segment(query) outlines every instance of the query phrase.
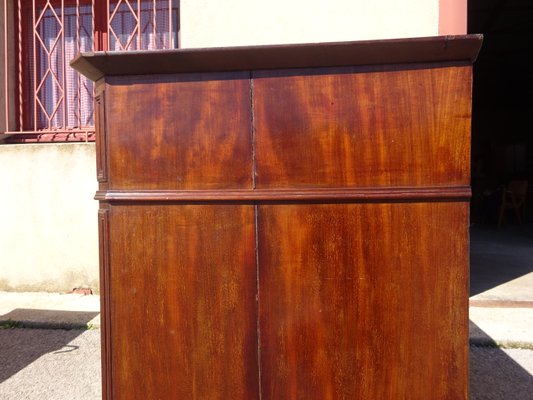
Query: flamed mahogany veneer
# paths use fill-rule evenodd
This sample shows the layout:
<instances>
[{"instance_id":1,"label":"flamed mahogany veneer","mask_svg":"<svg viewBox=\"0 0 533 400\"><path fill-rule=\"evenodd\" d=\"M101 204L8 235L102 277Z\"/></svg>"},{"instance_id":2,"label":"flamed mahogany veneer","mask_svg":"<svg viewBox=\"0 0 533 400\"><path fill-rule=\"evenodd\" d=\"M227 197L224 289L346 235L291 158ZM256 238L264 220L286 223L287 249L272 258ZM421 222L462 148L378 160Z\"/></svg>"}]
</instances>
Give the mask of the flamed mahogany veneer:
<instances>
[{"instance_id":1,"label":"flamed mahogany veneer","mask_svg":"<svg viewBox=\"0 0 533 400\"><path fill-rule=\"evenodd\" d=\"M84 53L78 56L71 65L96 82L97 159L102 310L102 358L104 399L301 400L377 399L466 400L468 396L468 243L472 66L483 39L477 35L378 41L139 52Z\"/></svg>"}]
</instances>

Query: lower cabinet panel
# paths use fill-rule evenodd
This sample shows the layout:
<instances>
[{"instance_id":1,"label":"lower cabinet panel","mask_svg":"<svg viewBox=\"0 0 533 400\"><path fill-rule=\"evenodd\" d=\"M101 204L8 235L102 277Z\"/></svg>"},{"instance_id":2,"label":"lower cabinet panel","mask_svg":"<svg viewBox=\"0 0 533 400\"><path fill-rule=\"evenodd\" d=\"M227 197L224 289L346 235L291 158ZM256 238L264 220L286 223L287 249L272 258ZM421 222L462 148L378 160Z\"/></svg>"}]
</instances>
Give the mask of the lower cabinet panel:
<instances>
[{"instance_id":1,"label":"lower cabinet panel","mask_svg":"<svg viewBox=\"0 0 533 400\"><path fill-rule=\"evenodd\" d=\"M378 399L388 400L467 399L468 374L468 204L459 202L427 203L204 205L113 205L109 207L109 268L105 273L109 294L105 331L110 333L107 362L111 399L305 400Z\"/></svg>"},{"instance_id":2,"label":"lower cabinet panel","mask_svg":"<svg viewBox=\"0 0 533 400\"><path fill-rule=\"evenodd\" d=\"M257 344L257 289L255 243L254 206L220 205L125 205L110 207L109 233L110 239L110 306L111 362L112 399L195 399L246 400L259 398Z\"/></svg>"},{"instance_id":3,"label":"lower cabinet panel","mask_svg":"<svg viewBox=\"0 0 533 400\"><path fill-rule=\"evenodd\" d=\"M260 335L261 368L263 400L410 399L466 399L468 379L467 312L468 290L468 204L449 203L291 205L260 205L258 211Z\"/></svg>"}]
</instances>

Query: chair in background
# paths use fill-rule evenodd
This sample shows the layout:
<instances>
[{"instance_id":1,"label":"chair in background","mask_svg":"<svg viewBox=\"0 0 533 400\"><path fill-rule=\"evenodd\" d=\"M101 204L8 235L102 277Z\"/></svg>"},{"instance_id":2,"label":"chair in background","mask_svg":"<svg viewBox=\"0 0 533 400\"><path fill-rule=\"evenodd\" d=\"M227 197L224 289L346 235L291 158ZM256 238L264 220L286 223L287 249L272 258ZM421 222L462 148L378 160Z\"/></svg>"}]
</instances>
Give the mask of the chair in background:
<instances>
[{"instance_id":1,"label":"chair in background","mask_svg":"<svg viewBox=\"0 0 533 400\"><path fill-rule=\"evenodd\" d=\"M512 210L516 217L517 222L521 225L525 215L526 198L528 185L528 180L514 180L509 182L502 194L502 199L499 213L498 226L501 226L506 217L507 211Z\"/></svg>"}]
</instances>

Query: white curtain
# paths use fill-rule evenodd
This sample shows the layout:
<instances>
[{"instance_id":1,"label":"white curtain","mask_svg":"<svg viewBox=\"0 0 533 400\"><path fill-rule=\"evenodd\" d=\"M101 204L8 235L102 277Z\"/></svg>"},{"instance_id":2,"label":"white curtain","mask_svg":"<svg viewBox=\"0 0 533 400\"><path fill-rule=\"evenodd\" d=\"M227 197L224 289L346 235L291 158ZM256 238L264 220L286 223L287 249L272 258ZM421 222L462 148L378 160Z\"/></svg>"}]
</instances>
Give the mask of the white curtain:
<instances>
[{"instance_id":1,"label":"white curtain","mask_svg":"<svg viewBox=\"0 0 533 400\"><path fill-rule=\"evenodd\" d=\"M167 0L146 0L141 2L140 18L139 19L138 4L137 0L122 0L121 2L115 1L110 3L110 28L113 32L109 32L109 50L143 50L166 49L173 47L177 47L177 33L178 29L177 6L175 1L170 2ZM172 22L169 21L169 7L171 11ZM172 32L170 32L170 23L172 23Z\"/></svg>"},{"instance_id":2,"label":"white curtain","mask_svg":"<svg viewBox=\"0 0 533 400\"><path fill-rule=\"evenodd\" d=\"M33 31L29 32L30 40L35 46L35 59L33 59L33 48L30 49L30 86L29 91L33 94L30 106L30 125L34 125L34 111L36 111L36 129L52 130L57 129L80 129L94 127L93 96L93 83L73 70L68 63L80 52L93 51L93 17L91 4L81 5L77 14L75 6L64 6L64 16L61 10L61 1L54 1L54 10L47 7L43 14L43 9L36 10L36 21L31 21L39 37L35 36ZM176 1L160 0L142 0L139 14L137 0L123 0L109 3L109 50L141 50L166 49L177 46L178 18ZM169 15L172 16L172 32L169 31ZM42 12L42 19L38 19Z\"/></svg>"},{"instance_id":3,"label":"white curtain","mask_svg":"<svg viewBox=\"0 0 533 400\"><path fill-rule=\"evenodd\" d=\"M75 6L64 7L65 14L62 18L60 5L53 11L48 7L35 29L40 38L35 37L36 59L36 91L34 105L37 117L37 124L36 129L46 129L63 128L70 129L94 126L93 99L93 83L73 70L69 65L70 60L74 58L77 53L92 50L93 37L92 26L92 7L88 5L80 6L78 24ZM60 30L63 22L63 32Z\"/></svg>"}]
</instances>

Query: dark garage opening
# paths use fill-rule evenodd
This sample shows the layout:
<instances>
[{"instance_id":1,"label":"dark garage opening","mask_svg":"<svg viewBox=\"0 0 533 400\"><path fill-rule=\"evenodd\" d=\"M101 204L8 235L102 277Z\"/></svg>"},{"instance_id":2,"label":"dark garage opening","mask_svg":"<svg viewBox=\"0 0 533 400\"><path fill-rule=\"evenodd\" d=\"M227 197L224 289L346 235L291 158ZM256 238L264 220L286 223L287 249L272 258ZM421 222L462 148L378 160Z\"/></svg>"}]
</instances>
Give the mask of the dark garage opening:
<instances>
[{"instance_id":1,"label":"dark garage opening","mask_svg":"<svg viewBox=\"0 0 533 400\"><path fill-rule=\"evenodd\" d=\"M472 185L473 193L471 211L471 219L474 224L498 225L502 191L513 181L527 181L527 193L522 216L525 223L533 221L533 123L531 119L533 112L533 70L532 66L533 52L533 2L529 0L468 0L468 33L483 33L484 39L479 56L474 65L472 130ZM516 213L509 206L500 225L518 224Z\"/></svg>"}]
</instances>

